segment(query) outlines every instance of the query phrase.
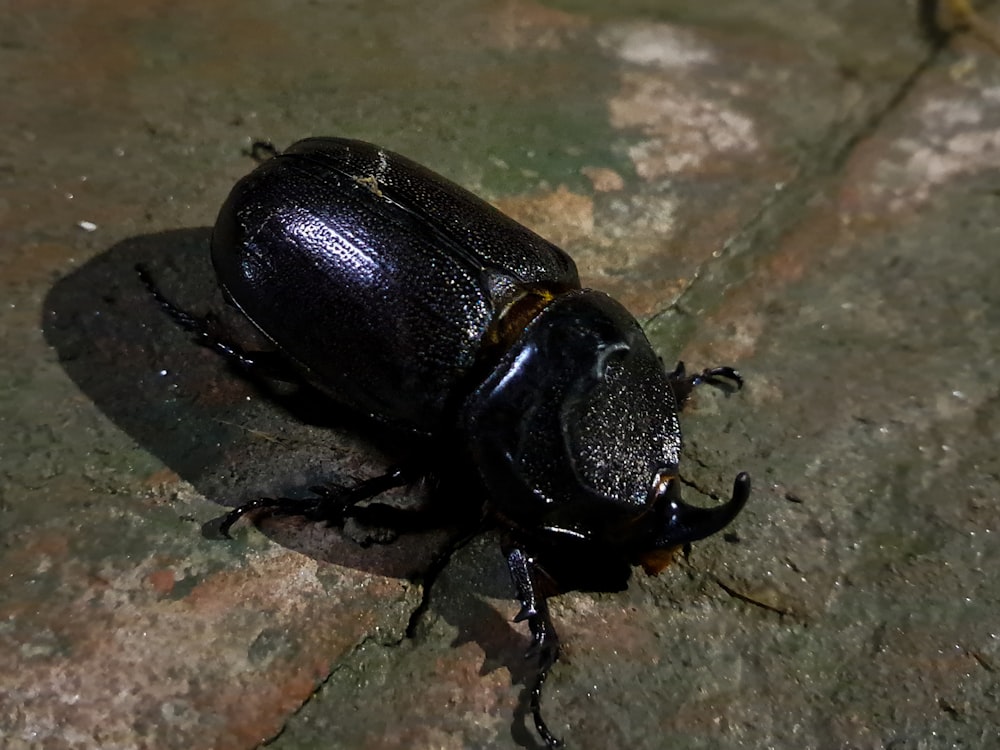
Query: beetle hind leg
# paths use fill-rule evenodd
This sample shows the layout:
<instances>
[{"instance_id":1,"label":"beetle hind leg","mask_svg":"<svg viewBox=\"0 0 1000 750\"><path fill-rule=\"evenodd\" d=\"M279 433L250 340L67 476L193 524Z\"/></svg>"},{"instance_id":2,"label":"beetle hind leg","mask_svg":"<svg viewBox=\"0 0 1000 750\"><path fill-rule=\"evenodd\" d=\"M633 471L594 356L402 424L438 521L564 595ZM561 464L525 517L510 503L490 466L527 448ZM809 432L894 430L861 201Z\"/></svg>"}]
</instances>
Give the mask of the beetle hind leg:
<instances>
[{"instance_id":1,"label":"beetle hind leg","mask_svg":"<svg viewBox=\"0 0 1000 750\"><path fill-rule=\"evenodd\" d=\"M195 336L197 343L214 351L240 370L246 373L289 382L299 382L300 378L292 372L284 358L277 352L248 352L225 336L221 325L214 315L210 313L203 316L197 316L179 307L163 294L145 267L139 264L134 267L140 280L160 307L177 325Z\"/></svg>"},{"instance_id":2,"label":"beetle hind leg","mask_svg":"<svg viewBox=\"0 0 1000 750\"><path fill-rule=\"evenodd\" d=\"M538 592L537 571L533 560L517 547L505 548L508 565L521 607L514 619L515 623L527 620L532 637L532 645L525 657L538 659L535 678L530 690L530 706L536 730L548 748L562 747L562 741L553 735L541 715L541 700L543 687L549 673L559 657L560 649L558 636L551 622L545 597Z\"/></svg>"}]
</instances>

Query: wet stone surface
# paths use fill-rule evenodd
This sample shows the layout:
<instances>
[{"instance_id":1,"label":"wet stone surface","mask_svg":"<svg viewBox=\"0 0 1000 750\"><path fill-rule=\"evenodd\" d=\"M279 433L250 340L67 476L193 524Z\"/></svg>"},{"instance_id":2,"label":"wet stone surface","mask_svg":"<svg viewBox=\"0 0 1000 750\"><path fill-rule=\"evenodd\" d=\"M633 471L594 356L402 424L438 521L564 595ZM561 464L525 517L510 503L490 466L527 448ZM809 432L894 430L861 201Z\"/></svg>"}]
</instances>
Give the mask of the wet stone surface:
<instances>
[{"instance_id":1,"label":"wet stone surface","mask_svg":"<svg viewBox=\"0 0 1000 750\"><path fill-rule=\"evenodd\" d=\"M573 748L985 748L1000 742L1000 585L1000 493L998 356L1000 335L1000 58L969 37L933 49L900 2L575 2L449 2L403 7L335 2L212 3L196 9L147 0L116 8L19 3L0 32L5 134L0 144L0 728L3 748L276 748L539 747L525 709L527 628L509 622L518 610L494 533L460 550L431 588L426 613L412 622L425 594L419 580L449 531L445 528L368 546L364 528L333 529L291 517L238 525L232 542L213 539L204 526L241 501L379 473L393 457L352 420L242 380L164 319L135 278L133 265L145 262L180 304L219 308L206 254L211 222L233 182L254 165L243 152L255 138L282 146L307 135L343 135L374 141L421 161L485 196L575 256L585 283L612 293L636 313L665 361L738 366L748 383L737 395L701 389L684 415L686 479L723 496L740 469L754 476L752 501L728 533L703 541L656 578L637 571L625 592L563 594L551 606L566 652L548 682L544 708L552 729ZM421 487L394 492L393 503L420 500Z\"/></svg>"}]
</instances>

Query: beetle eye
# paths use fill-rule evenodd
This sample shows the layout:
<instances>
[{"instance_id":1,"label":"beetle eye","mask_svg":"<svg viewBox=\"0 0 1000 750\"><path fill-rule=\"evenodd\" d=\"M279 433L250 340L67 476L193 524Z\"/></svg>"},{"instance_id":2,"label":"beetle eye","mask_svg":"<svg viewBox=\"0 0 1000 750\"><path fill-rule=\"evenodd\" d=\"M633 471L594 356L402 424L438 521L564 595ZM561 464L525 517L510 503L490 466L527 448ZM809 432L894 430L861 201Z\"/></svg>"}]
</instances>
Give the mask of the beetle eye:
<instances>
[{"instance_id":1,"label":"beetle eye","mask_svg":"<svg viewBox=\"0 0 1000 750\"><path fill-rule=\"evenodd\" d=\"M679 479L676 468L670 467L664 467L657 471L654 475L649 494L648 502L650 506L656 506L664 502L664 499L672 496L675 500L679 500Z\"/></svg>"}]
</instances>

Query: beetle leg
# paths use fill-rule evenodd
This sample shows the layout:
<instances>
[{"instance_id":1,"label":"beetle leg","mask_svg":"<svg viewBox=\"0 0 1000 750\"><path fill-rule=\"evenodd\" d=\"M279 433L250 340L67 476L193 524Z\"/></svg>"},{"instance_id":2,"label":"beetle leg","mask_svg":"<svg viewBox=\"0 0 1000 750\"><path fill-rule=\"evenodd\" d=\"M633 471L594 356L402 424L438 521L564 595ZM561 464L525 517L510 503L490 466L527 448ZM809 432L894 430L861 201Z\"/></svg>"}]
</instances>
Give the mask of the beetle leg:
<instances>
[{"instance_id":1,"label":"beetle leg","mask_svg":"<svg viewBox=\"0 0 1000 750\"><path fill-rule=\"evenodd\" d=\"M166 297L155 283L145 267L139 264L135 268L142 282L158 304L174 321L178 326L195 335L197 343L216 352L238 368L246 372L266 377L292 382L299 382L300 378L293 374L284 358L276 352L248 352L238 345L219 334L220 325L214 315L196 316L179 307Z\"/></svg>"},{"instance_id":2,"label":"beetle leg","mask_svg":"<svg viewBox=\"0 0 1000 750\"><path fill-rule=\"evenodd\" d=\"M704 369L701 373L694 375L687 375L684 363L680 360L674 370L668 376L679 408L685 403L696 386L705 383L728 390L737 390L743 387L743 378L737 370L731 367L725 366Z\"/></svg>"},{"instance_id":3,"label":"beetle leg","mask_svg":"<svg viewBox=\"0 0 1000 750\"><path fill-rule=\"evenodd\" d=\"M217 521L206 525L206 530L215 525L215 530L224 538L231 539L230 530L235 523L246 514L255 510L266 508L273 509L277 512L285 511L291 508L293 504L299 506L308 501L294 500L290 498L270 498L262 497L246 503L235 508Z\"/></svg>"},{"instance_id":4,"label":"beetle leg","mask_svg":"<svg viewBox=\"0 0 1000 750\"><path fill-rule=\"evenodd\" d=\"M530 705L536 730L548 748L559 748L563 742L554 736L548 728L541 715L541 699L542 689L549 672L558 659L560 651L558 636L551 622L545 597L539 594L536 577L537 571L534 560L517 547L505 548L508 565L521 607L514 619L516 623L527 619L534 643L527 653L527 657L538 656L538 667L530 695Z\"/></svg>"},{"instance_id":5,"label":"beetle leg","mask_svg":"<svg viewBox=\"0 0 1000 750\"><path fill-rule=\"evenodd\" d=\"M408 484L415 480L416 476L412 469L405 467L394 467L384 474L364 480L353 487L345 489L334 489L326 487L314 487L309 489L318 497L310 499L278 498L259 498L236 508L229 512L219 523L218 532L223 536L228 538L231 527L248 512L266 508L278 513L301 515L313 520L324 520L330 523L340 522L348 510L358 503L376 496L390 489Z\"/></svg>"}]
</instances>

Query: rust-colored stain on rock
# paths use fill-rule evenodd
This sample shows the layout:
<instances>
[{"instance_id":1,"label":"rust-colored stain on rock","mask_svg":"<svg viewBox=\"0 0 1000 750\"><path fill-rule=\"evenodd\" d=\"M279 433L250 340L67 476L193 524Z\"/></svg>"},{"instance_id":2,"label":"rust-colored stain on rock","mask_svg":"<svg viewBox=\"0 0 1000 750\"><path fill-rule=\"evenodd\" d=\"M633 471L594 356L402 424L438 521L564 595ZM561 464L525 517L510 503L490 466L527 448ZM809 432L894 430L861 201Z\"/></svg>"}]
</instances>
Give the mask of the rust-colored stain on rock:
<instances>
[{"instance_id":1,"label":"rust-colored stain on rock","mask_svg":"<svg viewBox=\"0 0 1000 750\"><path fill-rule=\"evenodd\" d=\"M151 587L157 594L164 595L168 595L173 590L175 582L175 577L173 571L169 569L160 569L150 573L147 578Z\"/></svg>"},{"instance_id":2,"label":"rust-colored stain on rock","mask_svg":"<svg viewBox=\"0 0 1000 750\"><path fill-rule=\"evenodd\" d=\"M561 247L568 247L592 234L594 230L594 206L591 197L574 193L564 186L559 186L555 191L541 195L521 196L512 196L499 199L495 202L500 209L518 221L533 227L550 241Z\"/></svg>"}]
</instances>

